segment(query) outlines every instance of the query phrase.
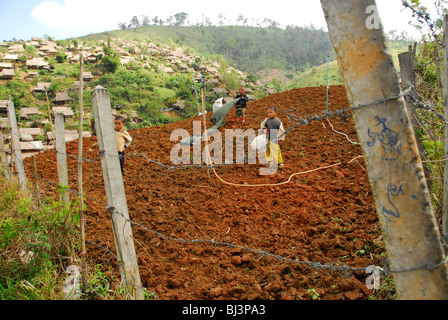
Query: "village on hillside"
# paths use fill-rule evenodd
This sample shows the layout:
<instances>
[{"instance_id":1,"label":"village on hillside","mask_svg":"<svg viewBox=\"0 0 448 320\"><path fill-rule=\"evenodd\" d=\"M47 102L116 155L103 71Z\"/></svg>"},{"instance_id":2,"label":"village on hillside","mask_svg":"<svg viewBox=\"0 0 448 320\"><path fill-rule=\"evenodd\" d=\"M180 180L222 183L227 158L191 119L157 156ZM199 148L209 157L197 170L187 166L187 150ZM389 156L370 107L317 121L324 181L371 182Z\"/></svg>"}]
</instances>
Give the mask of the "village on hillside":
<instances>
[{"instance_id":1,"label":"village on hillside","mask_svg":"<svg viewBox=\"0 0 448 320\"><path fill-rule=\"evenodd\" d=\"M104 45L108 45L118 54L121 67L132 63L149 70L156 69L169 75L184 73L194 78L197 85L195 90L199 90L202 80L202 73L210 91L206 94L218 98L223 97L224 104L234 98L234 93L226 89L222 81L222 68L218 62L203 59L197 55L179 48L172 50L169 46L110 38L107 42L99 39L95 44L73 41L58 41L33 37L30 41L0 42L0 84L15 80L19 80L30 84L30 94L36 101L36 105L15 107L19 123L21 146L24 157L54 146L53 121L55 112L62 112L66 123L65 138L66 142L78 139L77 123L79 122L77 112L77 98L79 94L79 78L72 77L69 87L60 88L49 97L52 84L49 75L54 74L55 66L59 62L57 55L63 56L64 63L79 65L82 55L85 68L83 74L84 90L93 90L96 80L102 75L96 71L88 71L90 66L96 65L104 54ZM233 72L238 75L241 86L244 86L250 99L255 100L255 91L263 90L265 96L271 94L275 91L267 87L263 87L261 83L246 82L246 74L229 66L225 72L229 73ZM0 100L0 128L7 143L5 147L9 151L9 122L7 116L7 100ZM178 100L170 105L160 106L160 111L169 116L177 116L185 112L186 105L185 101ZM128 110L123 114L121 109L112 109L113 116L119 114L134 123L142 122L142 115L138 115L136 110ZM91 110L85 110L83 122L90 125L92 116ZM83 133L83 137L90 137L92 129L87 125Z\"/></svg>"}]
</instances>

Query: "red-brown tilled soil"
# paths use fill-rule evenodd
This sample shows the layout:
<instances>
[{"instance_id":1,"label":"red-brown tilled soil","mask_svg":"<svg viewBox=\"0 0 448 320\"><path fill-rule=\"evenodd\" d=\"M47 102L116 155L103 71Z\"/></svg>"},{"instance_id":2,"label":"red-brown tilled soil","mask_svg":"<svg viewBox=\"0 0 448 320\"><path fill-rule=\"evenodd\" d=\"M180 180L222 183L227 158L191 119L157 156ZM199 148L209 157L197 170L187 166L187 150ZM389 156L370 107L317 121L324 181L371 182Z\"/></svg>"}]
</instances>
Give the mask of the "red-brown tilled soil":
<instances>
[{"instance_id":1,"label":"red-brown tilled soil","mask_svg":"<svg viewBox=\"0 0 448 320\"><path fill-rule=\"evenodd\" d=\"M381 265L380 256L384 250L372 195L360 146L350 143L345 136L334 132L326 120L312 122L289 132L281 147L286 166L272 176L259 176L260 165L254 164L223 166L216 168L216 174L226 182L244 186L234 186L224 183L211 171L211 184L205 168L184 168L171 170L150 162L139 153L172 167L170 151L179 141L170 141L170 133L179 127L193 133L193 121L202 121L201 115L172 124L130 131L134 141L127 151L124 180L130 219L138 224L132 225L142 285L162 299L313 299L367 299L371 293L364 284L369 274L361 272L346 274L326 269L321 270L298 262L302 261L354 268ZM286 127L290 126L285 111L292 111L296 116L320 114L326 109L326 87L287 90L249 103L246 111L247 119L245 123L231 121L234 109L227 116L227 124L219 130L258 128L267 113L267 107L274 105L280 109L280 118ZM107 202L100 161L83 162L84 190L86 196L86 239L115 252L111 223L105 205L97 200ZM120 277L116 258L101 247L87 243L87 258L90 265L102 263L104 271L111 265L115 277ZM57 184L56 155L51 152L43 152L37 156L38 176ZM348 108L344 86L330 87L329 110ZM335 130L347 134L351 140L358 141L353 121L349 113L347 119L329 118ZM99 155L98 146L94 137L84 140L84 157L94 159ZM70 188L77 192L77 161L69 157ZM187 243L167 239L147 230L155 231L173 239L196 240L211 240L236 245L230 246L205 242ZM255 249L296 261L292 262L246 250L238 247ZM67 153L77 157L78 141L67 144ZM42 181L41 185L49 196L54 194L54 187ZM30 161L26 158L25 165L30 168ZM208 113L208 128L212 125ZM271 186L288 180L286 184ZM328 169L312 170L332 166Z\"/></svg>"}]
</instances>

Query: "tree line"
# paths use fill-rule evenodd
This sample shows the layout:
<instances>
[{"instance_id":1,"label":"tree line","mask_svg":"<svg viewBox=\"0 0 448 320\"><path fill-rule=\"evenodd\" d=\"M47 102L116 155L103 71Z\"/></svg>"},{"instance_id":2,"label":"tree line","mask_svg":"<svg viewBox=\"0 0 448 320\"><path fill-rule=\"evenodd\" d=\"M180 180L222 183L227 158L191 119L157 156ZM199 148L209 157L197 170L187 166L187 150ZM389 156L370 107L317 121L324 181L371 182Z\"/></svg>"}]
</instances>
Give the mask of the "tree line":
<instances>
[{"instance_id":1,"label":"tree line","mask_svg":"<svg viewBox=\"0 0 448 320\"><path fill-rule=\"evenodd\" d=\"M141 15L140 20L137 16L133 16L129 22L121 22L117 25L119 29L123 30L152 25L165 26L218 26L228 25L243 26L249 26L265 28L279 28L281 23L265 17L263 20L245 17L243 14L239 14L233 22L222 13L218 14L216 23L212 19L203 15L201 21L194 22L189 20L189 13L182 12L170 15L165 19L155 16L151 18L146 15Z\"/></svg>"}]
</instances>

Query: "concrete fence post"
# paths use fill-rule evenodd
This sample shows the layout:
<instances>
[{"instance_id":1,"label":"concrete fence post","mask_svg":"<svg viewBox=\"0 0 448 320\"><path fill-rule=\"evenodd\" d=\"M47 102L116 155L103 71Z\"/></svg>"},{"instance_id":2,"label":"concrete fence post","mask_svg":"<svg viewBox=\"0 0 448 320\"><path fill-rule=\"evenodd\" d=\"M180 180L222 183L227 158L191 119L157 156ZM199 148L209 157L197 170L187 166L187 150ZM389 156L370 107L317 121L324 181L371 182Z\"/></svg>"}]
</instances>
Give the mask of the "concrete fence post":
<instances>
[{"instance_id":1,"label":"concrete fence post","mask_svg":"<svg viewBox=\"0 0 448 320\"><path fill-rule=\"evenodd\" d=\"M26 189L26 178L23 161L20 143L20 134L17 123L16 115L14 107L14 104L11 100L7 102L8 115L11 131L11 139L12 143L11 144L14 155L15 164L18 175L19 181L23 189Z\"/></svg>"},{"instance_id":2,"label":"concrete fence post","mask_svg":"<svg viewBox=\"0 0 448 320\"><path fill-rule=\"evenodd\" d=\"M62 190L69 186L68 170L67 163L66 147L65 136L64 116L62 112L55 112L55 132L56 146L57 158L58 176L60 189L60 195L62 202L66 205L70 203L70 199L69 190Z\"/></svg>"},{"instance_id":3,"label":"concrete fence post","mask_svg":"<svg viewBox=\"0 0 448 320\"><path fill-rule=\"evenodd\" d=\"M395 280L397 292L400 299L448 299L448 273L440 237L424 175L415 137L406 108L397 73L393 65L393 61L387 46L375 0L343 1L321 0L331 39L337 54L337 58L344 81L349 101L352 107L359 106L352 113L365 157L368 173L390 263L390 268Z\"/></svg>"},{"instance_id":4,"label":"concrete fence post","mask_svg":"<svg viewBox=\"0 0 448 320\"><path fill-rule=\"evenodd\" d=\"M109 211L111 215L112 226L120 270L128 291L135 300L143 300L143 293L133 238L124 186L119 160L112 115L111 111L110 98L108 90L98 85L92 92L92 100L96 131L98 139L98 143L101 154L101 161Z\"/></svg>"}]
</instances>

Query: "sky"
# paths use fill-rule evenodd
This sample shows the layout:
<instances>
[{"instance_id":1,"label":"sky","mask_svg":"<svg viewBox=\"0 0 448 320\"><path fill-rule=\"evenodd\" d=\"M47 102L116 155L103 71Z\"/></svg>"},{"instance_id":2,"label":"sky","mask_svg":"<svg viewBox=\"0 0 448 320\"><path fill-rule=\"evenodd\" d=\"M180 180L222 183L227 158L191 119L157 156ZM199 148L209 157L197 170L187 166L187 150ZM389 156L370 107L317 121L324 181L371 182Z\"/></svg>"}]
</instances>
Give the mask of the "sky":
<instances>
[{"instance_id":1,"label":"sky","mask_svg":"<svg viewBox=\"0 0 448 320\"><path fill-rule=\"evenodd\" d=\"M327 29L326 23L321 5L319 0L278 0L274 1L260 0L228 0L224 1L194 0L189 1L179 0L160 1L152 0L0 0L0 20L2 24L0 31L0 41L15 39L29 40L33 37L43 37L47 35L59 40L118 29L118 24L124 22L128 24L134 15L140 19L143 14L151 19L156 16L164 20L177 13L184 12L188 14L188 19L192 24L199 23L207 16L214 24L218 24L218 15L222 13L226 19L228 24L234 24L241 13L248 21L249 25L255 25L257 20L261 21L266 18L279 22L281 28L287 25L306 26ZM404 10L400 0L376 0L378 9L385 32L387 33L391 30L404 31L419 40L419 35L415 28L408 24L412 17L409 9ZM432 8L434 0L421 0L428 8ZM354 1L352 0L337 0L341 1Z\"/></svg>"}]
</instances>

